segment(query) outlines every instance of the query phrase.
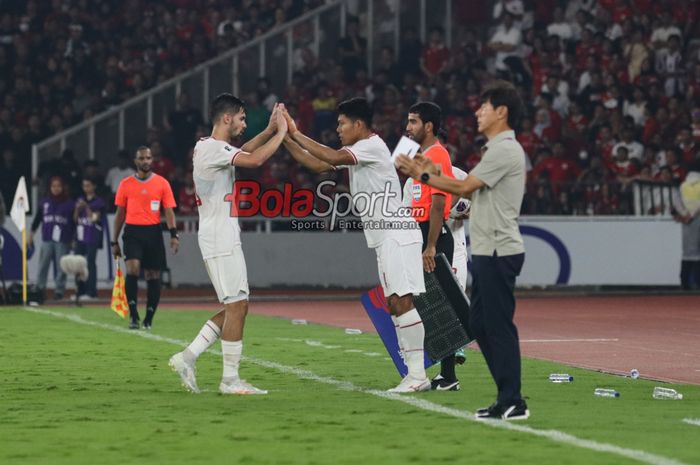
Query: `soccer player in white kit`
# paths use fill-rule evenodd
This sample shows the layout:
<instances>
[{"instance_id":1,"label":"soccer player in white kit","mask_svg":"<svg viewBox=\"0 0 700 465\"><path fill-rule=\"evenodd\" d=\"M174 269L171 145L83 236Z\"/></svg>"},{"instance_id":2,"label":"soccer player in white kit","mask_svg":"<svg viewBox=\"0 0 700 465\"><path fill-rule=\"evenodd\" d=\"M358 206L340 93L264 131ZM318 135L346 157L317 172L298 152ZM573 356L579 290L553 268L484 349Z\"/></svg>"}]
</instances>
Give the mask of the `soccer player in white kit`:
<instances>
[{"instance_id":1,"label":"soccer player in white kit","mask_svg":"<svg viewBox=\"0 0 700 465\"><path fill-rule=\"evenodd\" d=\"M285 146L296 160L313 171L322 172L344 167L349 169L350 188L356 210L363 212L361 217L368 246L376 251L380 279L389 308L398 321L397 334L408 370L407 376L388 392L403 393L430 390L430 381L427 377L424 366L424 342L425 330L421 319L413 303L413 296L425 292L422 256L422 236L418 225L410 214L410 210L401 208L401 187L389 150L383 140L371 130L372 110L365 98L353 98L339 104L337 132L343 146L339 151L319 143L303 135L286 112L289 133L284 142ZM366 202L367 197L373 194L378 200L372 209L360 204ZM402 209L407 215L400 215Z\"/></svg>"},{"instance_id":2,"label":"soccer player in white kit","mask_svg":"<svg viewBox=\"0 0 700 465\"><path fill-rule=\"evenodd\" d=\"M199 392L196 380L195 362L220 336L223 356L223 374L219 389L222 394L267 394L265 390L258 389L240 378L238 372L242 351L243 328L248 310L248 298L249 292L246 267L240 239L240 229L234 207L233 189L235 180L235 167L258 168L276 152L287 133L287 124L279 105L275 107L267 127L264 131L239 148L230 145L231 141L242 134L246 127L246 115L243 101L230 94L225 93L216 97L210 105L213 128L211 137L201 139L195 146L193 157L193 173L199 213L199 244L206 268L220 302L224 305L224 309L205 323L199 333L187 348L171 357L169 364L180 376L184 387L193 392Z\"/></svg>"}]
</instances>

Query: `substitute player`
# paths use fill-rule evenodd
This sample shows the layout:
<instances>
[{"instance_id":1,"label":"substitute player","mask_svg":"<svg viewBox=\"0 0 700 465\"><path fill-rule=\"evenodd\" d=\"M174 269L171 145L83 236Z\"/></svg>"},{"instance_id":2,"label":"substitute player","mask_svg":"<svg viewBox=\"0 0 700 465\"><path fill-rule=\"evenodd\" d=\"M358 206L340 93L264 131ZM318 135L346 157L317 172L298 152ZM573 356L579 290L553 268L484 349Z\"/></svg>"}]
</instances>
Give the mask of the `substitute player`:
<instances>
[{"instance_id":1,"label":"substitute player","mask_svg":"<svg viewBox=\"0 0 700 465\"><path fill-rule=\"evenodd\" d=\"M211 136L202 139L195 145L193 159L193 174L199 213L199 245L207 271L220 302L224 305L224 309L207 321L190 345L184 350L172 356L168 364L180 375L183 385L192 392L199 392L196 380L195 362L220 336L223 356L223 373L219 391L224 394L265 394L268 392L257 388L239 378L239 367L243 345L243 330L248 308L249 291L246 266L241 244L239 223L233 207L235 201L233 197L236 167L258 168L276 152L287 132L287 123L276 105L267 128L240 148L232 147L231 142L246 130L246 114L243 101L227 92L216 97L210 105L213 128Z\"/></svg>"},{"instance_id":2,"label":"substitute player","mask_svg":"<svg viewBox=\"0 0 700 465\"><path fill-rule=\"evenodd\" d=\"M364 98L354 98L338 104L338 123L337 132L343 146L339 151L321 144L303 135L285 111L290 134L285 140L285 146L296 160L313 171L322 172L346 166L349 170L351 195L363 194L354 205L357 210L363 211L362 219L368 247L376 250L380 278L390 311L397 318L398 324L397 336L409 372L399 385L388 392L404 393L429 390L431 385L424 368L424 325L413 303L413 296L425 292L421 258L422 237L415 221L410 215L401 216L401 188L396 170L393 165L390 152L383 140L371 131L372 109ZM367 197L381 199L382 205L377 204L370 208L359 203L365 203Z\"/></svg>"},{"instance_id":3,"label":"substitute player","mask_svg":"<svg viewBox=\"0 0 700 465\"><path fill-rule=\"evenodd\" d=\"M451 209L451 194L447 193L416 180L412 185L411 197L412 199L413 215L420 227L423 239L423 269L428 273L435 271L435 254L443 253L451 265L454 248L453 237L445 224ZM409 137L420 144L422 155L440 166L443 176L453 178L450 155L437 138L441 123L441 108L433 102L419 102L409 108L406 132ZM458 391L460 387L455 371L455 357L453 353L441 360L441 372L430 382L433 390Z\"/></svg>"},{"instance_id":4,"label":"substitute player","mask_svg":"<svg viewBox=\"0 0 700 465\"><path fill-rule=\"evenodd\" d=\"M125 287L130 316L129 329L140 329L140 320L137 308L138 280L142 267L147 284L146 316L143 322L144 329L151 329L154 316L160 299L161 289L161 271L167 266L161 224L161 208L164 212L170 235L170 247L173 253L177 253L179 246L175 217L173 209L176 205L170 184L165 178L151 171L153 159L150 149L144 145L136 149L134 161L137 171L134 175L125 178L120 182L115 198L117 209L114 221L114 240L111 244L113 255L118 257L122 253L117 240L125 223L123 236L124 252L126 268Z\"/></svg>"}]
</instances>

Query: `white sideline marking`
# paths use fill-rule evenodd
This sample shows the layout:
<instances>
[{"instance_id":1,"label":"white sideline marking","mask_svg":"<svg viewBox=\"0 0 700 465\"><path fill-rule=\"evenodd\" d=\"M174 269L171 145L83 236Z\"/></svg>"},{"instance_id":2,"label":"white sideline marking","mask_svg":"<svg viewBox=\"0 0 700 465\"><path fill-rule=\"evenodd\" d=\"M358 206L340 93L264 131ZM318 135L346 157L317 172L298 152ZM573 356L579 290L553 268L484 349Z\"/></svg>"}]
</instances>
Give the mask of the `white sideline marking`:
<instances>
[{"instance_id":1,"label":"white sideline marking","mask_svg":"<svg viewBox=\"0 0 700 465\"><path fill-rule=\"evenodd\" d=\"M681 420L685 423L697 426L700 426L700 419L685 418L685 419Z\"/></svg>"},{"instance_id":2,"label":"white sideline marking","mask_svg":"<svg viewBox=\"0 0 700 465\"><path fill-rule=\"evenodd\" d=\"M524 433L594 451L614 454L652 465L688 465L680 461L640 450L626 448L610 444L580 438L558 430L542 430L505 421L479 421L475 419L472 412L452 408L431 402L422 398L363 388L352 383L318 375L310 371L301 369L254 357L244 356L244 360L259 366L275 370L285 374L293 375L301 379L313 381L332 386L340 390L363 393L385 399L404 403L423 410L479 423L486 426ZM64 319L80 324L97 327L111 331L140 337L161 342L167 342L181 347L188 345L187 341L157 335L149 332L130 330L124 327L87 320L76 314L69 314L43 309L28 307L22 307L25 311ZM210 352L221 355L220 351L211 351Z\"/></svg>"},{"instance_id":3,"label":"white sideline marking","mask_svg":"<svg viewBox=\"0 0 700 465\"><path fill-rule=\"evenodd\" d=\"M617 342L620 340L616 338L607 339L603 338L579 339L574 339L528 339L520 340L521 343L548 343L571 342Z\"/></svg>"}]
</instances>

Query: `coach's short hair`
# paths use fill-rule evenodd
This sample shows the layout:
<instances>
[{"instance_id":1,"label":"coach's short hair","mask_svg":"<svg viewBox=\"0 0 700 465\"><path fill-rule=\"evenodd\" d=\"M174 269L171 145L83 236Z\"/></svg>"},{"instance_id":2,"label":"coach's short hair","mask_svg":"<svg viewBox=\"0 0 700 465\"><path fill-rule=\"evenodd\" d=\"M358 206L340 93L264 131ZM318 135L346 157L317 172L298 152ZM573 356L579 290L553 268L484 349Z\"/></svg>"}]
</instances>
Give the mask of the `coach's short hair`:
<instances>
[{"instance_id":1,"label":"coach's short hair","mask_svg":"<svg viewBox=\"0 0 700 465\"><path fill-rule=\"evenodd\" d=\"M409 107L409 113L418 114L424 125L429 122L433 124L433 135L438 135L441 125L441 107L432 102L419 102Z\"/></svg>"},{"instance_id":2,"label":"coach's short hair","mask_svg":"<svg viewBox=\"0 0 700 465\"><path fill-rule=\"evenodd\" d=\"M342 102L338 105L337 110L338 113L345 116L354 121L359 120L365 123L368 128L372 128L373 110L368 101L365 98L357 97Z\"/></svg>"},{"instance_id":3,"label":"coach's short hair","mask_svg":"<svg viewBox=\"0 0 700 465\"><path fill-rule=\"evenodd\" d=\"M223 114L228 113L236 114L246 106L242 100L229 93L223 93L215 97L210 106L210 117L212 122L216 122Z\"/></svg>"},{"instance_id":4,"label":"coach's short hair","mask_svg":"<svg viewBox=\"0 0 700 465\"><path fill-rule=\"evenodd\" d=\"M512 83L502 80L498 80L486 88L481 95L481 100L483 103L490 102L494 109L504 105L508 110L508 125L511 129L515 129L519 123L523 110L523 105L522 100L516 89Z\"/></svg>"}]
</instances>

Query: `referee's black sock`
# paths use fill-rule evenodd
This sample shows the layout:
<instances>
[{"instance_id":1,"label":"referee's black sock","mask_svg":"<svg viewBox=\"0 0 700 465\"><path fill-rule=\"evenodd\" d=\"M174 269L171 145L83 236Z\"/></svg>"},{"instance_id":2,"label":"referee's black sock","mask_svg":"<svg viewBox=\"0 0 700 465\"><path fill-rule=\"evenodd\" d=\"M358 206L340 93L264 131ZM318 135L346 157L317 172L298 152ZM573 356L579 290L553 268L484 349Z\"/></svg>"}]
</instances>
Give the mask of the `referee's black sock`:
<instances>
[{"instance_id":1,"label":"referee's black sock","mask_svg":"<svg viewBox=\"0 0 700 465\"><path fill-rule=\"evenodd\" d=\"M161 291L161 283L160 279L152 279L147 281L147 313L144 322L150 324L156 311L157 307L159 303Z\"/></svg>"},{"instance_id":2,"label":"referee's black sock","mask_svg":"<svg viewBox=\"0 0 700 465\"><path fill-rule=\"evenodd\" d=\"M139 321L139 315L137 309L138 287L138 276L134 275L126 274L125 279L125 287L126 297L128 304L130 317L132 321Z\"/></svg>"},{"instance_id":3,"label":"referee's black sock","mask_svg":"<svg viewBox=\"0 0 700 465\"><path fill-rule=\"evenodd\" d=\"M452 382L457 380L456 376L455 367L455 355L453 354L441 360L441 369L440 373L443 378L448 381Z\"/></svg>"}]
</instances>

